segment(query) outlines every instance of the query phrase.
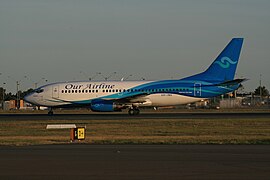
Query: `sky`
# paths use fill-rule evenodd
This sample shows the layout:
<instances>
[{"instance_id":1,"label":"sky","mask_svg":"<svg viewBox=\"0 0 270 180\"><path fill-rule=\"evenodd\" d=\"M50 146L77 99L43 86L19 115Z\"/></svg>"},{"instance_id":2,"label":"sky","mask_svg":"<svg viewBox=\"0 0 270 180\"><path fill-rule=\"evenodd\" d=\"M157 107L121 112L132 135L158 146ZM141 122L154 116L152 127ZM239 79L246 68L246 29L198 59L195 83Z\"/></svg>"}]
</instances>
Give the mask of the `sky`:
<instances>
[{"instance_id":1,"label":"sky","mask_svg":"<svg viewBox=\"0 0 270 180\"><path fill-rule=\"evenodd\" d=\"M259 86L260 76L261 74L262 85L270 90L270 60L269 56L270 50L270 0L264 0L133 0L4 0L0 0L0 85L12 92L16 92L16 81L19 81L21 91L33 88L36 82L38 86L48 83L89 79L100 80L110 76L109 80L119 80L123 77L128 77L129 80L139 80L143 78L147 80L170 79L178 79L204 71L233 37L241 37L245 39L237 71L236 77L250 79L244 85L246 91L252 91Z\"/></svg>"}]
</instances>

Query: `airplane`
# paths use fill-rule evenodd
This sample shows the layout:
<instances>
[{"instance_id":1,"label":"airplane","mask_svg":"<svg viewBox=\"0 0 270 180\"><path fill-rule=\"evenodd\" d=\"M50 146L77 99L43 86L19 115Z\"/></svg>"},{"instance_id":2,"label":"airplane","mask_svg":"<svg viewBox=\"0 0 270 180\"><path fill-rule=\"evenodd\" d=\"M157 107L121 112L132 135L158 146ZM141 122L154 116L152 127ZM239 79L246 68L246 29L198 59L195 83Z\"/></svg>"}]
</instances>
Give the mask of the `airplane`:
<instances>
[{"instance_id":1,"label":"airplane","mask_svg":"<svg viewBox=\"0 0 270 180\"><path fill-rule=\"evenodd\" d=\"M232 92L238 88L245 79L234 79L235 74L244 38L233 38L213 62L205 71L185 78L173 80L144 81L86 81L68 82L54 83L42 86L36 89L32 92L24 97L25 101L38 106L44 106L49 107L49 115L53 115L53 108L87 107L93 111L102 112L109 112L120 111L128 108L128 115L138 115L140 112L139 107L152 107L173 106L186 104L204 100Z\"/></svg>"}]
</instances>

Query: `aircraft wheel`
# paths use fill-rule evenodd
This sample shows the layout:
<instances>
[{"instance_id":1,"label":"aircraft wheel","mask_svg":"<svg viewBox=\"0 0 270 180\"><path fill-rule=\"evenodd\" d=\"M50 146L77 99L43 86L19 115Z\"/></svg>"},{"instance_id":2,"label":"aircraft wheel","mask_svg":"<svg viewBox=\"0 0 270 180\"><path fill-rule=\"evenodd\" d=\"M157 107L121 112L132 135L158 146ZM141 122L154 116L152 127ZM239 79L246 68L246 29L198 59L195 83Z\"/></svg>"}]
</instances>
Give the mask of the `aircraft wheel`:
<instances>
[{"instance_id":1,"label":"aircraft wheel","mask_svg":"<svg viewBox=\"0 0 270 180\"><path fill-rule=\"evenodd\" d=\"M134 109L129 109L128 114L132 116L136 114L135 113Z\"/></svg>"},{"instance_id":2,"label":"aircraft wheel","mask_svg":"<svg viewBox=\"0 0 270 180\"><path fill-rule=\"evenodd\" d=\"M140 110L138 109L134 109L134 111L135 115L139 115L140 114Z\"/></svg>"},{"instance_id":3,"label":"aircraft wheel","mask_svg":"<svg viewBox=\"0 0 270 180\"><path fill-rule=\"evenodd\" d=\"M130 114L128 115L132 115L131 116L140 114L140 110L138 109L129 109L128 113Z\"/></svg>"}]
</instances>

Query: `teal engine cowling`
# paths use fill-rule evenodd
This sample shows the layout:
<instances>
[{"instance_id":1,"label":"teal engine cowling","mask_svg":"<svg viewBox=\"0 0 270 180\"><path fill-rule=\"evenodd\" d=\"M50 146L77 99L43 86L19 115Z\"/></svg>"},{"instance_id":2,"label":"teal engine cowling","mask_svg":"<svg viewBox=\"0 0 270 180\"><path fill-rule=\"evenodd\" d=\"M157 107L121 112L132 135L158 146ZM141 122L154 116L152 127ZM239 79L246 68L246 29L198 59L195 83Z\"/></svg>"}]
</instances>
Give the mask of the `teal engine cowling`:
<instances>
[{"instance_id":1,"label":"teal engine cowling","mask_svg":"<svg viewBox=\"0 0 270 180\"><path fill-rule=\"evenodd\" d=\"M93 100L91 103L91 107L89 108L93 111L100 112L108 112L121 111L121 107L117 106L113 101L109 100Z\"/></svg>"}]
</instances>

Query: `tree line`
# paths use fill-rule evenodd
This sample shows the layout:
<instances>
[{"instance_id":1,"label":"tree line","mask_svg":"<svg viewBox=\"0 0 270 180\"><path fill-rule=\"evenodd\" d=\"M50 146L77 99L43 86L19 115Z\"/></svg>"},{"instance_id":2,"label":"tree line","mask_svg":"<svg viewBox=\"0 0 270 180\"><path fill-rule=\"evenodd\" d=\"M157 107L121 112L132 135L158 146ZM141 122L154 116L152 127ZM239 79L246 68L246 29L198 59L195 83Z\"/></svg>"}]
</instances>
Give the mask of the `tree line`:
<instances>
[{"instance_id":1,"label":"tree line","mask_svg":"<svg viewBox=\"0 0 270 180\"><path fill-rule=\"evenodd\" d=\"M15 100L17 99L17 93L6 92L6 91L7 90L2 87L0 87L0 102L1 100L2 102L4 97L4 101ZM28 94L34 90L31 88L25 91L18 91L19 98L22 99Z\"/></svg>"}]
</instances>

